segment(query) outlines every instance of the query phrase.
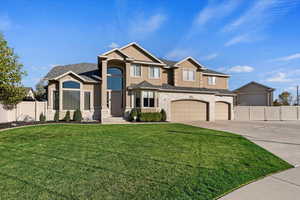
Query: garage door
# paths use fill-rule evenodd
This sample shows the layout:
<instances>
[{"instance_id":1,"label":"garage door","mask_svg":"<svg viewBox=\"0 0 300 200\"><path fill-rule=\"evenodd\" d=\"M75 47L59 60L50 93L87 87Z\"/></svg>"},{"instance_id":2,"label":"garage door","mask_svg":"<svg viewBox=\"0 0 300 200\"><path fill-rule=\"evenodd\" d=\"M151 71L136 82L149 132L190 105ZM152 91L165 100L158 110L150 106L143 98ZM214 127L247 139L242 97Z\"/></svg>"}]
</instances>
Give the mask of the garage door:
<instances>
[{"instance_id":1,"label":"garage door","mask_svg":"<svg viewBox=\"0 0 300 200\"><path fill-rule=\"evenodd\" d=\"M230 109L229 104L222 102L216 102L215 107L215 119L218 120L229 120L230 118Z\"/></svg>"},{"instance_id":2,"label":"garage door","mask_svg":"<svg viewBox=\"0 0 300 200\"><path fill-rule=\"evenodd\" d=\"M207 106L208 108L207 103L202 102L193 100L182 100L178 101L175 101L171 103L171 117L172 121L192 121L203 120L203 121L207 120L208 117Z\"/></svg>"}]
</instances>

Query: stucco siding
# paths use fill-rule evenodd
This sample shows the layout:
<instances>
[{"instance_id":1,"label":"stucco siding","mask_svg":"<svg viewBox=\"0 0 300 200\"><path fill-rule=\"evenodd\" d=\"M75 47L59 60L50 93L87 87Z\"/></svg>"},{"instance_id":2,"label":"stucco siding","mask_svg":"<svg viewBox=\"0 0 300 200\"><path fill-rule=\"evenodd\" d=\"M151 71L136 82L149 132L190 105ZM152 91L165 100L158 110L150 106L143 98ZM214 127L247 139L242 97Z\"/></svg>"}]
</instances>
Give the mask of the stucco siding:
<instances>
[{"instance_id":1,"label":"stucco siding","mask_svg":"<svg viewBox=\"0 0 300 200\"><path fill-rule=\"evenodd\" d=\"M204 88L217 89L228 89L228 78L225 77L215 76L216 78L216 84L214 85L209 85L208 82L208 77L212 77L214 76L204 75L203 76L203 86Z\"/></svg>"}]
</instances>

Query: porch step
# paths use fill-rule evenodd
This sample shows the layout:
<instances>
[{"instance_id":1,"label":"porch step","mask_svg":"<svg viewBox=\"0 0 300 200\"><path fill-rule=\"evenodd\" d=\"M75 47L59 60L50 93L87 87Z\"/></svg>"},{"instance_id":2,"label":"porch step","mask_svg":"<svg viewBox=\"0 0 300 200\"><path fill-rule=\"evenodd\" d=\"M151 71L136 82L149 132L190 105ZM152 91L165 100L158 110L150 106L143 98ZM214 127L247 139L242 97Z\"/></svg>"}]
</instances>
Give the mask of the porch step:
<instances>
[{"instance_id":1,"label":"porch step","mask_svg":"<svg viewBox=\"0 0 300 200\"><path fill-rule=\"evenodd\" d=\"M127 121L122 117L110 117L108 118L104 118L103 120L103 124L124 124L131 123Z\"/></svg>"}]
</instances>

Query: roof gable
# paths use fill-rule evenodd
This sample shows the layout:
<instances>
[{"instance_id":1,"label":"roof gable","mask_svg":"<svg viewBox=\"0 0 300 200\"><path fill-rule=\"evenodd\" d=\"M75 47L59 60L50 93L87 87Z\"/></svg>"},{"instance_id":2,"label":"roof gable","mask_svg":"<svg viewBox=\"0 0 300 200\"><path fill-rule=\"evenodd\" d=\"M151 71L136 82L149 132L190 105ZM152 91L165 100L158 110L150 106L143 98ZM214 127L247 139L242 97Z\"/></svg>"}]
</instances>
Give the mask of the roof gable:
<instances>
[{"instance_id":1,"label":"roof gable","mask_svg":"<svg viewBox=\"0 0 300 200\"><path fill-rule=\"evenodd\" d=\"M164 63L148 51L136 43L134 42L120 48L120 51L139 61L154 62L162 64L164 64Z\"/></svg>"},{"instance_id":2,"label":"roof gable","mask_svg":"<svg viewBox=\"0 0 300 200\"><path fill-rule=\"evenodd\" d=\"M253 89L255 87L259 87L257 88L263 89L269 91L274 91L275 89L262 84L258 83L254 81L253 81L251 82L250 82L244 85L239 88L238 88L233 91L238 91L246 89Z\"/></svg>"},{"instance_id":3,"label":"roof gable","mask_svg":"<svg viewBox=\"0 0 300 200\"><path fill-rule=\"evenodd\" d=\"M108 51L102 54L101 56L105 56L107 57L121 59L125 58L129 58L129 56L125 53L120 50L121 49L115 48L113 49Z\"/></svg>"},{"instance_id":4,"label":"roof gable","mask_svg":"<svg viewBox=\"0 0 300 200\"><path fill-rule=\"evenodd\" d=\"M198 62L197 60L189 56L190 57L185 57L187 58L183 59L175 64L174 66L177 67L181 66L179 65L187 61L191 62L196 66L197 66L202 69L206 69L206 67Z\"/></svg>"}]
</instances>

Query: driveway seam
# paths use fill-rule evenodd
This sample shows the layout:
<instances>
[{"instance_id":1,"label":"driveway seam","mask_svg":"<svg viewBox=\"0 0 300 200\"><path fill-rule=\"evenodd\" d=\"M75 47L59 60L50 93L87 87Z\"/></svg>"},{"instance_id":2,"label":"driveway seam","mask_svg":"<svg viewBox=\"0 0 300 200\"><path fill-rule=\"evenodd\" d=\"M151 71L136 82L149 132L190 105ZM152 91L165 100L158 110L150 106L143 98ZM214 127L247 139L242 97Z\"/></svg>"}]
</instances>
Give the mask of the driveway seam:
<instances>
[{"instance_id":1,"label":"driveway seam","mask_svg":"<svg viewBox=\"0 0 300 200\"><path fill-rule=\"evenodd\" d=\"M273 176L269 176L272 178L280 181L288 184L293 185L300 188L300 185L298 184L296 184L292 182L285 180L284 179Z\"/></svg>"}]
</instances>

